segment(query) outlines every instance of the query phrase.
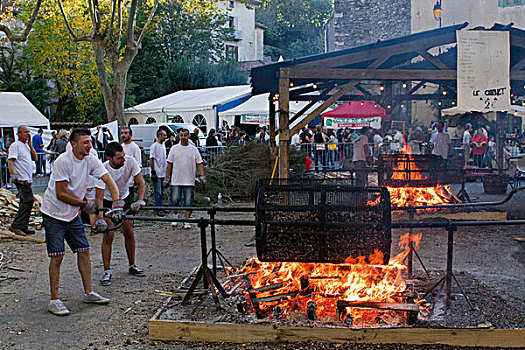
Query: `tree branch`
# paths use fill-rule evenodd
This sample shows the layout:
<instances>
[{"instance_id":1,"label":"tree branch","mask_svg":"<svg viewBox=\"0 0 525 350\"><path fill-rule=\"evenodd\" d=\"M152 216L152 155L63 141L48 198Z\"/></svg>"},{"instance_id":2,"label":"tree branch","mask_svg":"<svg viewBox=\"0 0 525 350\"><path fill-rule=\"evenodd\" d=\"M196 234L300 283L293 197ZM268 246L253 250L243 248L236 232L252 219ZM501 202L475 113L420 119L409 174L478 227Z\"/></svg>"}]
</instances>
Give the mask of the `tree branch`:
<instances>
[{"instance_id":1,"label":"tree branch","mask_svg":"<svg viewBox=\"0 0 525 350\"><path fill-rule=\"evenodd\" d=\"M113 31L113 29L115 18L117 6L116 4L116 0L113 0L112 2L111 17L108 32L107 38L111 38Z\"/></svg>"},{"instance_id":2,"label":"tree branch","mask_svg":"<svg viewBox=\"0 0 525 350\"><path fill-rule=\"evenodd\" d=\"M137 45L140 45L146 32L152 21L155 14L156 10L158 6L158 0L155 0L155 2L153 6L146 22L144 25L137 41Z\"/></svg>"},{"instance_id":3,"label":"tree branch","mask_svg":"<svg viewBox=\"0 0 525 350\"><path fill-rule=\"evenodd\" d=\"M92 0L89 0L88 3L88 8L90 17L92 24L91 35L89 35L93 38L95 35L97 31L97 24L96 24L94 4Z\"/></svg>"},{"instance_id":4,"label":"tree branch","mask_svg":"<svg viewBox=\"0 0 525 350\"><path fill-rule=\"evenodd\" d=\"M73 31L68 20L62 4L62 0L57 0L63 19L69 33L75 42L76 41L84 41L91 42L91 38L89 37L77 37L75 33Z\"/></svg>"},{"instance_id":5,"label":"tree branch","mask_svg":"<svg viewBox=\"0 0 525 350\"><path fill-rule=\"evenodd\" d=\"M138 4L138 0L132 0L128 12L128 17L126 31L126 46L127 46L131 47L135 45L134 38L135 20Z\"/></svg>"},{"instance_id":6,"label":"tree branch","mask_svg":"<svg viewBox=\"0 0 525 350\"><path fill-rule=\"evenodd\" d=\"M12 32L8 26L4 25L0 25L0 31L5 33L7 37L10 41L17 42L22 42L26 41L29 34L38 15L41 4L43 0L37 0L36 4L34 8L31 16L26 26L24 31L20 34L16 34Z\"/></svg>"}]
</instances>

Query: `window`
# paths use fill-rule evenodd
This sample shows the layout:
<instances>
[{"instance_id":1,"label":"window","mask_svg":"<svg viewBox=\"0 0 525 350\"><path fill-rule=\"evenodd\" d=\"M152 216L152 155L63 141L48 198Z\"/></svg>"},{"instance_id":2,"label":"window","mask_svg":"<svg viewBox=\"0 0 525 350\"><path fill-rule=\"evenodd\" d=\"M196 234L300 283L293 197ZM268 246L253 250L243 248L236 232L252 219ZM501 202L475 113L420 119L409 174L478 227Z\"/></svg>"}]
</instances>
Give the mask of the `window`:
<instances>
[{"instance_id":1,"label":"window","mask_svg":"<svg viewBox=\"0 0 525 350\"><path fill-rule=\"evenodd\" d=\"M157 122L155 118L151 117L150 117L146 120L145 124L150 124L155 123Z\"/></svg>"},{"instance_id":2,"label":"window","mask_svg":"<svg viewBox=\"0 0 525 350\"><path fill-rule=\"evenodd\" d=\"M199 114L197 114L193 119L192 124L196 125L205 135L207 132L207 123L206 119L203 115Z\"/></svg>"},{"instance_id":3,"label":"window","mask_svg":"<svg viewBox=\"0 0 525 350\"><path fill-rule=\"evenodd\" d=\"M132 125L136 125L139 124L137 119L133 117L128 121L128 127Z\"/></svg>"},{"instance_id":4,"label":"window","mask_svg":"<svg viewBox=\"0 0 525 350\"><path fill-rule=\"evenodd\" d=\"M233 45L226 45L226 58L231 60L238 61L238 47Z\"/></svg>"},{"instance_id":5,"label":"window","mask_svg":"<svg viewBox=\"0 0 525 350\"><path fill-rule=\"evenodd\" d=\"M176 123L184 123L184 119L179 115L171 116L173 115L167 115L167 118L169 122Z\"/></svg>"},{"instance_id":6,"label":"window","mask_svg":"<svg viewBox=\"0 0 525 350\"><path fill-rule=\"evenodd\" d=\"M228 19L228 28L236 29L235 28L235 17L233 16L229 16Z\"/></svg>"},{"instance_id":7,"label":"window","mask_svg":"<svg viewBox=\"0 0 525 350\"><path fill-rule=\"evenodd\" d=\"M525 5L525 0L499 0L499 6L501 7L505 7L518 6Z\"/></svg>"},{"instance_id":8,"label":"window","mask_svg":"<svg viewBox=\"0 0 525 350\"><path fill-rule=\"evenodd\" d=\"M228 7L230 8L234 8L235 6L235 1L233 0L229 0L229 2Z\"/></svg>"}]
</instances>

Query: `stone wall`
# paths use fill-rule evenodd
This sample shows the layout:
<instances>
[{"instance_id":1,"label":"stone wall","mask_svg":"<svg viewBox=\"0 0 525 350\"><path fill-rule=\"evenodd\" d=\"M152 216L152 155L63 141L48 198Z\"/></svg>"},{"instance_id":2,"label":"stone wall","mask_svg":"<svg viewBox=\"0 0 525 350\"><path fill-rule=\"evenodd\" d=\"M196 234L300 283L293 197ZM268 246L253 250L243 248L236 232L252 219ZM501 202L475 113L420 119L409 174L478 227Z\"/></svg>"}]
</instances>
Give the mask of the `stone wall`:
<instances>
[{"instance_id":1,"label":"stone wall","mask_svg":"<svg viewBox=\"0 0 525 350\"><path fill-rule=\"evenodd\" d=\"M335 9L334 13L335 33L335 50L339 50L362 45L406 35L411 34L411 0L334 0Z\"/></svg>"}]
</instances>

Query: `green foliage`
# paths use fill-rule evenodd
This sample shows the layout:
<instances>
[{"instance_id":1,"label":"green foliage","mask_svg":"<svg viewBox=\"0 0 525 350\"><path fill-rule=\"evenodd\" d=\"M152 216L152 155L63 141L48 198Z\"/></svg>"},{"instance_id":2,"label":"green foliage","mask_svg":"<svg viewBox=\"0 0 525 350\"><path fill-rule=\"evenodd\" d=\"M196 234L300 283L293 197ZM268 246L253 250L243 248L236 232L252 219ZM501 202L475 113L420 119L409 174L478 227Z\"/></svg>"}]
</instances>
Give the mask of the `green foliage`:
<instances>
[{"instance_id":1,"label":"green foliage","mask_svg":"<svg viewBox=\"0 0 525 350\"><path fill-rule=\"evenodd\" d=\"M256 9L256 21L265 25L267 28L265 32L265 44L271 48L264 53L272 56L272 60L277 60L281 54L285 58L299 57L322 52L324 45L323 25L333 11L333 0L262 0L262 6ZM280 54L276 48L283 51Z\"/></svg>"}]
</instances>

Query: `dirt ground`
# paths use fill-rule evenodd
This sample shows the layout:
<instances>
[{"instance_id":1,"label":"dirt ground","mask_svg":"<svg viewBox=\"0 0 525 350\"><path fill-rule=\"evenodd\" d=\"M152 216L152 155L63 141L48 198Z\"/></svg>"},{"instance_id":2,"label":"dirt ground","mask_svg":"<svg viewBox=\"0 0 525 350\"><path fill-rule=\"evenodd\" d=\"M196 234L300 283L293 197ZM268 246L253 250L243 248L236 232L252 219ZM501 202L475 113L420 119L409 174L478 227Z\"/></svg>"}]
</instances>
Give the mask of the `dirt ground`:
<instances>
[{"instance_id":1,"label":"dirt ground","mask_svg":"<svg viewBox=\"0 0 525 350\"><path fill-rule=\"evenodd\" d=\"M72 314L66 317L57 317L46 311L49 294L47 267L48 261L44 244L0 239L0 251L4 253L3 267L0 271L0 349L108 349L123 348L130 349L243 348L243 346L152 342L148 338L148 321L167 298L154 292L160 290L168 291L178 287L181 281L200 261L199 229L185 230L174 228L168 223L152 223L142 222L135 225L137 244L137 264L146 271L146 277L134 277L127 274L127 263L122 236L116 235L112 259L113 281L112 286L102 287L99 283L103 270L100 252L102 235L90 236L93 286L95 291L113 300L106 306L82 304L82 290L74 254L67 252L62 267L60 296ZM514 317L511 327L517 323L525 324L525 303L524 264L518 261L518 243L513 237L525 237L524 226L510 227L460 228L455 235L454 271L475 303L491 301L492 319ZM218 249L234 264L240 264L248 257L256 255L255 247L244 247L254 234L254 227L219 226L217 232ZM424 230L419 253L431 273L435 276L444 271L446 264L446 232L442 229ZM327 348L323 345L306 343L299 346L277 345L253 345L248 348ZM219 218L253 218L253 214L220 214ZM402 231L396 229L393 233L393 253L397 252L397 241ZM502 311L510 308L518 314L508 316ZM23 268L24 272L5 267ZM492 324L504 328L504 323ZM415 263L415 268L421 270L420 264ZM41 231L35 237L43 238ZM367 346L352 346L361 349ZM400 348L394 346L380 348Z\"/></svg>"}]
</instances>

